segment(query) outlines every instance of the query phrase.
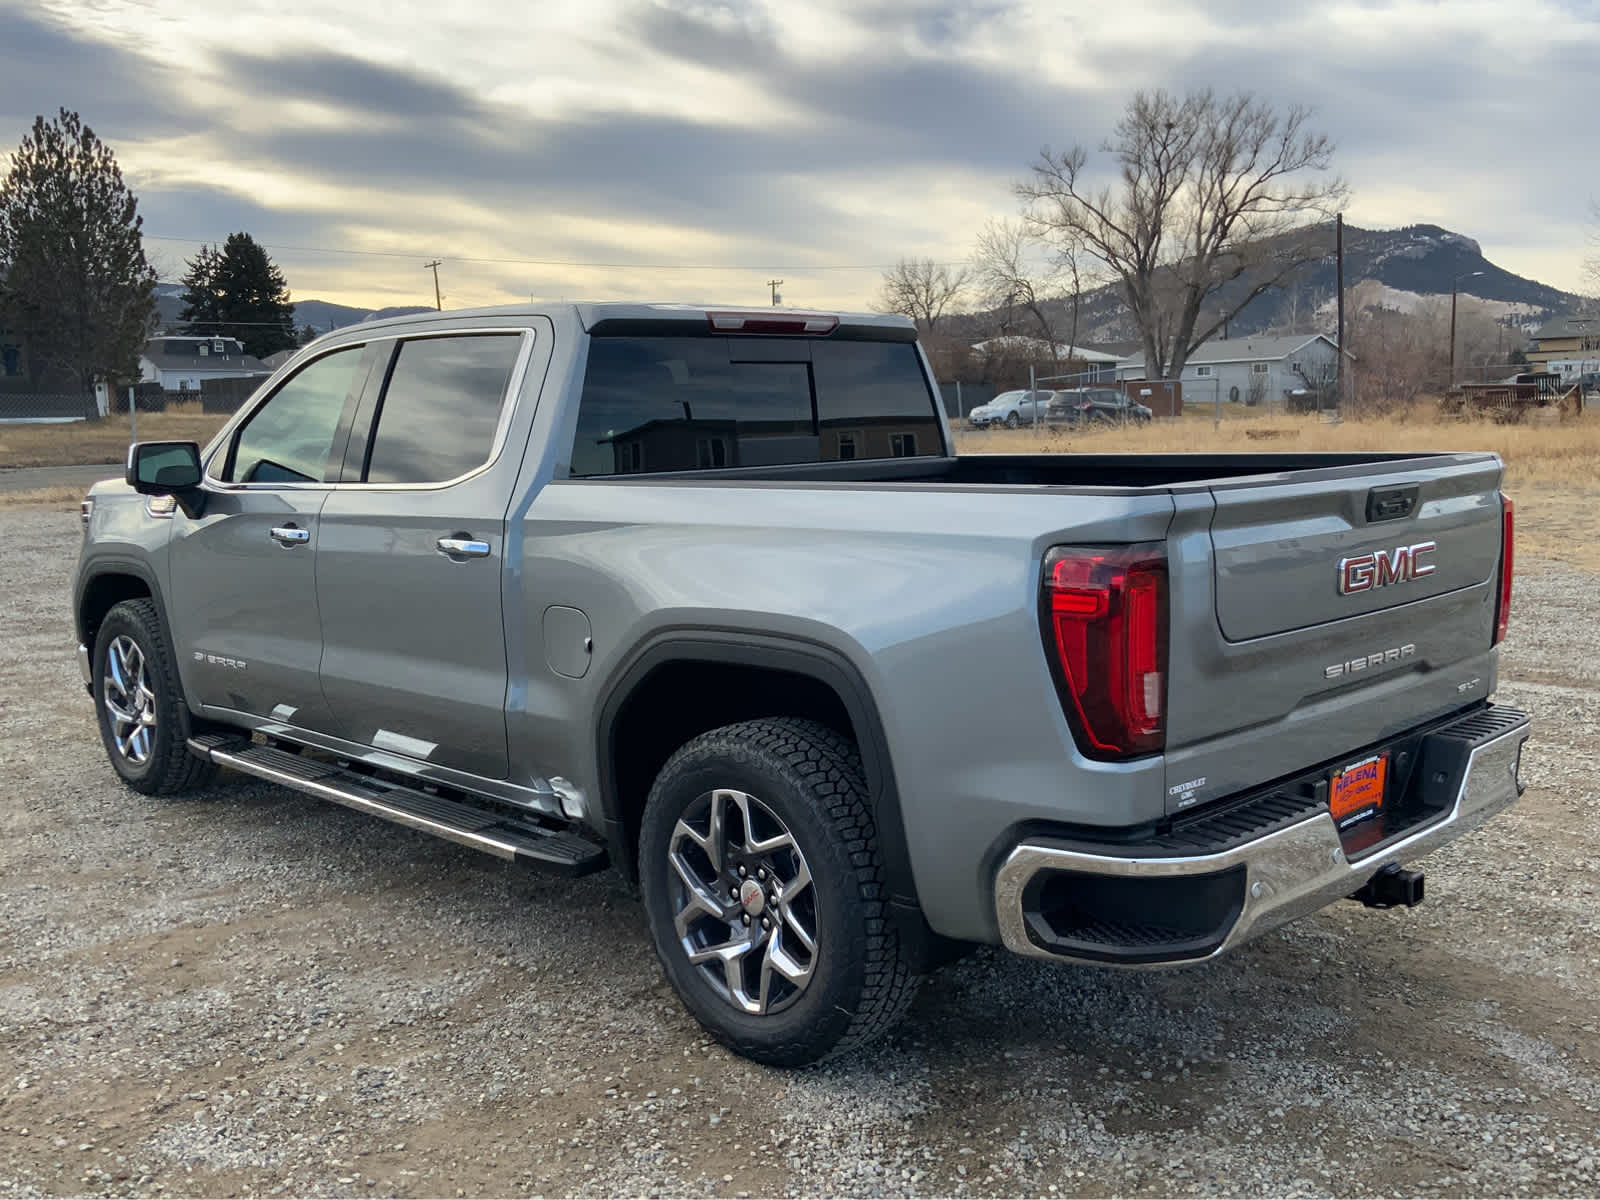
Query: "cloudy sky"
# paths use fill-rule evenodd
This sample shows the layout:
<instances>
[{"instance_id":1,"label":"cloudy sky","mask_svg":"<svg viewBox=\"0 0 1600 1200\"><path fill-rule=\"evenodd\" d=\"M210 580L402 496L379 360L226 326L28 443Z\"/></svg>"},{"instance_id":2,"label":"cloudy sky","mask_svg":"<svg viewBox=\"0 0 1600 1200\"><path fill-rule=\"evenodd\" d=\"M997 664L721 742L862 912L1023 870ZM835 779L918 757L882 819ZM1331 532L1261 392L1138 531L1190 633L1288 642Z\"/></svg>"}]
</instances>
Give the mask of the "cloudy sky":
<instances>
[{"instance_id":1,"label":"cloudy sky","mask_svg":"<svg viewBox=\"0 0 1600 1200\"><path fill-rule=\"evenodd\" d=\"M297 295L375 307L432 300L425 260L439 257L447 307L527 299L648 297L764 304L768 277L781 276L786 304L864 306L876 291L881 266L905 255L961 261L985 220L1015 211L1010 189L1044 145L1098 144L1136 87L1251 89L1278 104L1312 104L1354 192L1346 219L1368 227L1434 222L1476 238L1497 264L1560 287L1578 288L1591 199L1600 195L1600 0L1337 0L1313 6L1273 0L580 0L227 0L0 0L0 151L15 146L36 114L74 107L112 145L141 200L152 258L173 279L200 242L247 230L271 249Z\"/></svg>"}]
</instances>

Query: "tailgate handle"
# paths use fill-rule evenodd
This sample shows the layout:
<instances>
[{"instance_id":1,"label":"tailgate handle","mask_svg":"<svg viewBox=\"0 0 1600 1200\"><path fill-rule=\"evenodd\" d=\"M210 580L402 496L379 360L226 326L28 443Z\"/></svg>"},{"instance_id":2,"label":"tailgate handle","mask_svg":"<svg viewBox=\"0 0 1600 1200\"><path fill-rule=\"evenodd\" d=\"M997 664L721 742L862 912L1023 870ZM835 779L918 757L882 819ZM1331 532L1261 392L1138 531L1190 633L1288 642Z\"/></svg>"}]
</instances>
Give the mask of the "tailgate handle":
<instances>
[{"instance_id":1,"label":"tailgate handle","mask_svg":"<svg viewBox=\"0 0 1600 1200\"><path fill-rule=\"evenodd\" d=\"M1368 493L1365 513L1367 522L1371 523L1404 518L1410 515L1415 508L1419 492L1419 484L1393 488L1373 488Z\"/></svg>"}]
</instances>

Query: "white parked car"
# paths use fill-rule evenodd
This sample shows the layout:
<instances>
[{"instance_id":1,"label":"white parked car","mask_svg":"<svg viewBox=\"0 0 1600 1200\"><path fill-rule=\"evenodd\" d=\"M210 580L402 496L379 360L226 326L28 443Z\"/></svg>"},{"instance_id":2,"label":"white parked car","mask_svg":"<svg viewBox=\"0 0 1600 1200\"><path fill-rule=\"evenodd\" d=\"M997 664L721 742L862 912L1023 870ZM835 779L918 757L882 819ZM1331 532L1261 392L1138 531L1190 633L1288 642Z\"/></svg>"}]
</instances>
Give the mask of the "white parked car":
<instances>
[{"instance_id":1,"label":"white parked car","mask_svg":"<svg viewBox=\"0 0 1600 1200\"><path fill-rule=\"evenodd\" d=\"M1046 409L1054 393L1049 390L1030 391L1022 389L1001 393L987 403L974 408L967 416L967 423L974 428L984 428L998 423L1012 429L1034 423L1036 404L1038 408L1038 422L1043 425L1046 415Z\"/></svg>"}]
</instances>

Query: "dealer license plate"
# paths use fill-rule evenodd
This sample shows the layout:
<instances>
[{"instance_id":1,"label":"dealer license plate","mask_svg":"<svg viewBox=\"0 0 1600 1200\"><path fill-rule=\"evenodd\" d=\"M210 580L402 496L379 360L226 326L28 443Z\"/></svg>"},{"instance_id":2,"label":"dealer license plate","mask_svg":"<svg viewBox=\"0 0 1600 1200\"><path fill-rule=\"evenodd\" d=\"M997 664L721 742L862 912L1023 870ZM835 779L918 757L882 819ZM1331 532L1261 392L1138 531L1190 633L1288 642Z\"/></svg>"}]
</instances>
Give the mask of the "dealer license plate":
<instances>
[{"instance_id":1,"label":"dealer license plate","mask_svg":"<svg viewBox=\"0 0 1600 1200\"><path fill-rule=\"evenodd\" d=\"M1329 794L1330 811L1337 825L1342 829L1374 816L1381 811L1384 799L1388 757L1386 753L1373 756L1347 766L1334 773Z\"/></svg>"}]
</instances>

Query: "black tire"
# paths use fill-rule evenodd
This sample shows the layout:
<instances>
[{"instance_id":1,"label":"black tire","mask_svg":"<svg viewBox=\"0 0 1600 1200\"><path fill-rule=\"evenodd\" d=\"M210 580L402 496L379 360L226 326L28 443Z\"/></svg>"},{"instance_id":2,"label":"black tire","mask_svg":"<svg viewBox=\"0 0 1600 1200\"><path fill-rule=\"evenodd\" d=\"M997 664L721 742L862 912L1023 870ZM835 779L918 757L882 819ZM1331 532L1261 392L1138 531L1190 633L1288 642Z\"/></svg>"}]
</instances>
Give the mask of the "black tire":
<instances>
[{"instance_id":1,"label":"black tire","mask_svg":"<svg viewBox=\"0 0 1600 1200\"><path fill-rule=\"evenodd\" d=\"M175 795L201 788L214 777L216 766L190 753L185 746L192 730L192 720L183 693L169 639L159 613L152 600L142 599L121 602L111 609L99 627L93 651L93 695L101 738L113 768L131 789L149 795ZM113 683L108 693L108 676L113 648L123 648L128 642L137 648L148 694L133 708L125 706L128 693ZM138 725L114 718L112 704L121 703L123 712L153 713L153 721L146 722L145 738L135 749L125 749L126 731ZM119 693L125 699L120 702L112 698Z\"/></svg>"},{"instance_id":2,"label":"black tire","mask_svg":"<svg viewBox=\"0 0 1600 1200\"><path fill-rule=\"evenodd\" d=\"M913 999L920 979L908 966L888 913L883 873L858 752L852 742L817 722L786 718L743 722L706 733L681 748L662 769L647 799L640 837L640 883L655 948L670 981L690 1012L715 1039L743 1056L772 1066L801 1067L856 1048L893 1028ZM669 860L680 820L729 791L746 797L783 824L809 874L814 951L808 980L780 1011L745 1012L729 997L731 978L724 966L692 964L684 941L706 936L693 928L681 939L675 924L689 891ZM792 912L775 903L767 914L778 926L772 934L749 933L772 946L788 931ZM739 937L736 922L702 916L713 937ZM730 847L724 857L725 885L740 882L729 859L741 853ZM729 898L729 912L748 914L748 907Z\"/></svg>"},{"instance_id":3,"label":"black tire","mask_svg":"<svg viewBox=\"0 0 1600 1200\"><path fill-rule=\"evenodd\" d=\"M1020 425L1020 416L1016 413L1012 411L1005 419L1004 423L1007 429L1016 430Z\"/></svg>"}]
</instances>

